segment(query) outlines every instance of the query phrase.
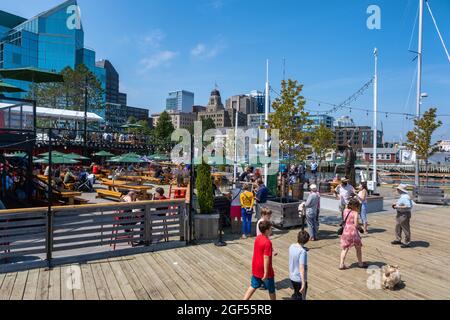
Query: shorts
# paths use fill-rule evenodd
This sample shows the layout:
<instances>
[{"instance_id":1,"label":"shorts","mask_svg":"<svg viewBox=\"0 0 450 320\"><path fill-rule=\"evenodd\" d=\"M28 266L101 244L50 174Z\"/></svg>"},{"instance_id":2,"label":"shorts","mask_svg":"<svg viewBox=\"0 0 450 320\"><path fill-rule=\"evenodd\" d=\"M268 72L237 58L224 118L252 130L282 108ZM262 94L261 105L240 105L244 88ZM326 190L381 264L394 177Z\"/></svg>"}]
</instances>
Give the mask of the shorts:
<instances>
[{"instance_id":1,"label":"shorts","mask_svg":"<svg viewBox=\"0 0 450 320\"><path fill-rule=\"evenodd\" d=\"M269 294L275 294L276 290L275 285L275 280L274 278L263 280L254 276L252 276L251 283L251 287L254 289L258 289L262 286L264 285L267 290L268 290Z\"/></svg>"}]
</instances>

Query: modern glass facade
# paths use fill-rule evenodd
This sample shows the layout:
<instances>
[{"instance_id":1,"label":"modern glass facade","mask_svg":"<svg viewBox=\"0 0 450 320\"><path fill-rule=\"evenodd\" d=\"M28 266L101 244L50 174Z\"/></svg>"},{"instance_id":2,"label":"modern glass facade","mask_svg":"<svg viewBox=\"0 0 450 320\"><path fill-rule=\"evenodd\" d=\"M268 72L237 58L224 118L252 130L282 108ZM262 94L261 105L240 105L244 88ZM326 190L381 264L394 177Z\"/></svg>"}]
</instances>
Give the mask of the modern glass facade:
<instances>
[{"instance_id":1,"label":"modern glass facade","mask_svg":"<svg viewBox=\"0 0 450 320\"><path fill-rule=\"evenodd\" d=\"M322 124L324 124L327 128L332 129L334 128L334 123L335 119L331 116L325 115L311 115L307 118L313 122L311 125L311 129L314 129Z\"/></svg>"},{"instance_id":2,"label":"modern glass facade","mask_svg":"<svg viewBox=\"0 0 450 320\"><path fill-rule=\"evenodd\" d=\"M181 112L188 113L192 111L192 108L194 104L194 93L182 90L178 91L170 92L168 97L166 100L166 111Z\"/></svg>"},{"instance_id":3,"label":"modern glass facade","mask_svg":"<svg viewBox=\"0 0 450 320\"><path fill-rule=\"evenodd\" d=\"M96 66L96 56L94 51L84 47L84 32L82 24L76 9L78 5L76 0L69 0L28 20L5 12L0 11L0 68L9 69L14 68L33 67L48 71L59 72L67 67L75 68L77 65L84 64L97 76L104 89L106 89L106 74L105 70ZM29 89L29 82L13 81L5 79L5 82L18 86L25 90ZM26 93L11 95L18 97L24 97Z\"/></svg>"}]
</instances>

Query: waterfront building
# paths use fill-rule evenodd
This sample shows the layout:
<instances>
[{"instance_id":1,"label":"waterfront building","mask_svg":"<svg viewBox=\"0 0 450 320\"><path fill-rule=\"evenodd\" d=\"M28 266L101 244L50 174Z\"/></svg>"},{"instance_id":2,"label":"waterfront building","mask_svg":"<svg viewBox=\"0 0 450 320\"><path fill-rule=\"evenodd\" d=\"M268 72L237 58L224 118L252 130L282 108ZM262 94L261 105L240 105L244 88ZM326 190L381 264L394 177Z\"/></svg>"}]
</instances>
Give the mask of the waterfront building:
<instances>
[{"instance_id":1,"label":"waterfront building","mask_svg":"<svg viewBox=\"0 0 450 320\"><path fill-rule=\"evenodd\" d=\"M148 121L149 117L149 110L145 108L140 108L128 106L126 108L126 115L127 121L130 117L134 117L137 121Z\"/></svg>"},{"instance_id":2,"label":"waterfront building","mask_svg":"<svg viewBox=\"0 0 450 320\"><path fill-rule=\"evenodd\" d=\"M380 163L390 164L394 164L399 162L399 151L395 148L377 148L377 162ZM373 152L373 148L363 148L363 159L365 162L372 163L373 161L374 156Z\"/></svg>"},{"instance_id":3,"label":"waterfront building","mask_svg":"<svg viewBox=\"0 0 450 320\"><path fill-rule=\"evenodd\" d=\"M250 92L249 96L254 98L256 100L257 108L257 112L255 113L265 113L265 97L264 93L257 90L254 90Z\"/></svg>"},{"instance_id":4,"label":"waterfront building","mask_svg":"<svg viewBox=\"0 0 450 320\"><path fill-rule=\"evenodd\" d=\"M255 114L248 114L247 117L247 126L250 127L260 127L265 126L265 113L259 113Z\"/></svg>"},{"instance_id":5,"label":"waterfront building","mask_svg":"<svg viewBox=\"0 0 450 320\"><path fill-rule=\"evenodd\" d=\"M338 127L342 128L349 127L355 127L355 124L353 119L348 116L343 116L336 119L333 124L333 127Z\"/></svg>"},{"instance_id":6,"label":"waterfront building","mask_svg":"<svg viewBox=\"0 0 450 320\"><path fill-rule=\"evenodd\" d=\"M248 115L249 114L253 114L258 113L258 106L257 101L255 98L248 95L236 95L238 96L233 96L226 100L226 107L227 109L231 109L238 110L238 112Z\"/></svg>"},{"instance_id":7,"label":"waterfront building","mask_svg":"<svg viewBox=\"0 0 450 320\"><path fill-rule=\"evenodd\" d=\"M172 111L167 113L171 116L172 123L175 129L187 129L194 125L194 123L197 119L197 115L193 113L191 113L175 112ZM161 115L162 114L152 114L153 124L153 126L157 126L158 121Z\"/></svg>"},{"instance_id":8,"label":"waterfront building","mask_svg":"<svg viewBox=\"0 0 450 320\"><path fill-rule=\"evenodd\" d=\"M335 120L332 116L318 114L316 115L312 115L308 116L308 119L312 121L312 124L310 126L310 130L313 130L318 127L322 124L324 124L327 128L332 129L334 128L334 124Z\"/></svg>"},{"instance_id":9,"label":"waterfront building","mask_svg":"<svg viewBox=\"0 0 450 320\"><path fill-rule=\"evenodd\" d=\"M352 127L335 127L335 144L338 150L343 151L347 146L348 141L350 141L352 145L356 150L360 150L364 148L373 148L373 129L368 126L354 126ZM378 129L378 148L383 148L383 132Z\"/></svg>"}]
</instances>

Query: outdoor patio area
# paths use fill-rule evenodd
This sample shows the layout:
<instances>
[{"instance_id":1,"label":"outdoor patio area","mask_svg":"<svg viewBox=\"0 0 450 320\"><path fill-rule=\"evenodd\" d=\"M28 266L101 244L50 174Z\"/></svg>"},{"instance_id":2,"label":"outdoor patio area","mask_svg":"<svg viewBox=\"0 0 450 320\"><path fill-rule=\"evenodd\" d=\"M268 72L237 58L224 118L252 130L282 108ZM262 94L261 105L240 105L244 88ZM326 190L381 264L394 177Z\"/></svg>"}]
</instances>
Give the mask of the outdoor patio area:
<instances>
[{"instance_id":1,"label":"outdoor patio area","mask_svg":"<svg viewBox=\"0 0 450 320\"><path fill-rule=\"evenodd\" d=\"M219 248L210 243L157 252L74 265L56 267L50 271L42 269L0 274L0 299L56 299L71 300L98 299L105 300L140 299L155 300L190 299L212 299L237 300L242 298L250 282L253 239L244 240L228 238L228 247ZM397 291L387 291L367 288L370 271L356 268L356 263L348 271L339 271L339 241L336 233L337 225L329 224L321 226L321 241L309 244L309 300L333 299L342 300L396 299L450 299L450 240L447 233L450 228L450 208L444 207L421 206L414 212L412 221L413 249L403 249L389 245L394 236L394 215L389 211L369 216L371 233L363 238L363 253L365 261L372 265L381 266L388 264L399 265L404 283ZM273 238L275 251L279 254L273 259L279 299L290 299L292 293L288 276L288 246L295 241L298 230L282 231L276 230ZM267 299L267 291L258 290L254 299ZM351 251L347 263L356 262L355 252ZM328 221L334 220L330 214Z\"/></svg>"}]
</instances>

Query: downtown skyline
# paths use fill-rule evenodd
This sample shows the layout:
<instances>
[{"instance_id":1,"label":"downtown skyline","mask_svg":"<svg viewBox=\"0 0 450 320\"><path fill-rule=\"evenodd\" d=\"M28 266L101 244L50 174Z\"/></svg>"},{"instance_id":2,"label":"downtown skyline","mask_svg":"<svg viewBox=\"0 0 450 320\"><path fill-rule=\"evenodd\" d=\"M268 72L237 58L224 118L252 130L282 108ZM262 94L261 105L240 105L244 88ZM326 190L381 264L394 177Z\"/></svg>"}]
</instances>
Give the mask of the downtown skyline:
<instances>
[{"instance_id":1,"label":"downtown skyline","mask_svg":"<svg viewBox=\"0 0 450 320\"><path fill-rule=\"evenodd\" d=\"M417 26L413 32L417 10L417 1L362 1L338 5L330 1L307 2L303 1L284 1L284 5L270 1L254 1L238 2L233 0L170 1L134 1L132 6L122 1L91 1L79 0L87 46L95 48L99 59L108 58L120 73L122 90L127 92L130 106L149 107L151 113L162 112L169 91L183 89L195 92L195 104L204 105L216 82L224 97L246 93L256 89L263 91L265 79L265 59L271 60L271 85L278 93L283 75L283 59L286 60L286 78L293 78L304 84L304 95L307 99L307 109L320 111L331 109L329 105L319 104L316 100L339 104L354 93L373 76L373 48L378 46L380 69L380 111L415 113L415 84L413 80L416 69L415 54L408 51L417 48ZM421 108L438 107L438 114L450 114L449 96L450 66L428 13L425 11L423 90L429 95ZM62 2L51 0L35 2L25 0L20 2L2 4L0 9L29 18ZM380 116L387 140L399 140L412 126L412 121L402 116ZM450 4L442 0L432 0L430 3L445 40L449 39L450 22L444 18L450 13ZM369 30L366 25L367 6L375 4L381 7L381 30ZM350 115L358 125L372 125L372 116L364 112L343 110L332 116ZM367 109L372 109L372 90L370 89L351 106ZM436 139L449 138L450 117L443 117L443 126L436 135ZM169 10L176 5L177 10ZM277 95L272 93L272 101Z\"/></svg>"}]
</instances>

